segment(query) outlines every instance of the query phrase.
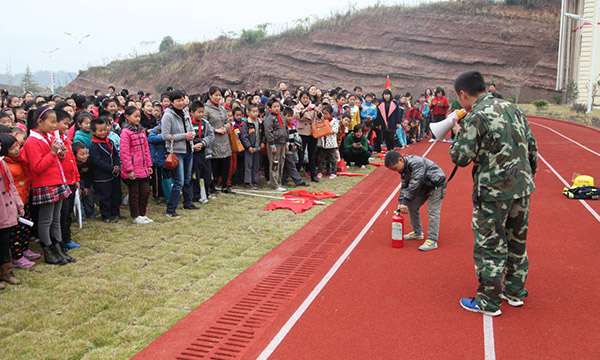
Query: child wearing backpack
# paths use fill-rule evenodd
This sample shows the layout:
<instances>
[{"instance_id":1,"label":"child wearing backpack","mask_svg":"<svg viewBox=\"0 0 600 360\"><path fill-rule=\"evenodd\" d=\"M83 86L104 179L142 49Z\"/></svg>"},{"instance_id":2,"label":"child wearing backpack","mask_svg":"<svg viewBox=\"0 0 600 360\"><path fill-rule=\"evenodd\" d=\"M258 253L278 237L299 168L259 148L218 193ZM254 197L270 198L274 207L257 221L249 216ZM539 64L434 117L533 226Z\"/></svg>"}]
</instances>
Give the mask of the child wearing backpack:
<instances>
[{"instance_id":1,"label":"child wearing backpack","mask_svg":"<svg viewBox=\"0 0 600 360\"><path fill-rule=\"evenodd\" d=\"M276 191L283 192L287 191L282 186L282 180L285 161L285 154L288 135L286 120L281 115L281 103L276 99L272 99L267 103L271 111L264 122L264 128L267 145L267 152L269 160L270 176L270 184Z\"/></svg>"},{"instance_id":2,"label":"child wearing backpack","mask_svg":"<svg viewBox=\"0 0 600 360\"><path fill-rule=\"evenodd\" d=\"M310 183L304 181L298 172L297 165L299 160L298 153L298 149L302 146L302 141L297 131L293 118L294 112L292 108L286 107L283 112L284 117L285 117L288 129L288 137L284 170L283 175L282 185L287 186L288 184L288 177L291 177L296 186L310 186Z\"/></svg>"},{"instance_id":3,"label":"child wearing backpack","mask_svg":"<svg viewBox=\"0 0 600 360\"><path fill-rule=\"evenodd\" d=\"M258 105L252 104L247 107L246 112L247 118L245 124L242 126L240 139L245 149L244 160L244 182L249 189L257 189L259 180L260 157L260 153L263 134L262 133L263 128L262 128L260 123Z\"/></svg>"},{"instance_id":4,"label":"child wearing backpack","mask_svg":"<svg viewBox=\"0 0 600 360\"><path fill-rule=\"evenodd\" d=\"M329 105L325 105L322 110L323 118L324 120L328 120L333 131L333 133L325 136L318 139L318 147L320 151L321 165L322 172L331 179L337 178L337 170L336 151L338 148L337 136L336 135L339 129L339 120L334 118L333 117L333 108Z\"/></svg>"}]
</instances>

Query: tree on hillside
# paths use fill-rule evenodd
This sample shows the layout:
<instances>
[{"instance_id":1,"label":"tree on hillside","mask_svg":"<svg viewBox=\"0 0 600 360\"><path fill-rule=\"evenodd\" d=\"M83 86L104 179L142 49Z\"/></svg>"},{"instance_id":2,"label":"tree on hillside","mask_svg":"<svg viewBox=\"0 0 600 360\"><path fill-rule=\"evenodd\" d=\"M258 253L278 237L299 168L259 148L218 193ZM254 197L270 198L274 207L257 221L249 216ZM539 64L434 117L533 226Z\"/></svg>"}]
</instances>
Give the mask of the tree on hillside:
<instances>
[{"instance_id":1,"label":"tree on hillside","mask_svg":"<svg viewBox=\"0 0 600 360\"><path fill-rule=\"evenodd\" d=\"M174 45L174 41L172 37L170 36L165 36L162 40L159 46L159 52L162 52Z\"/></svg>"},{"instance_id":2,"label":"tree on hillside","mask_svg":"<svg viewBox=\"0 0 600 360\"><path fill-rule=\"evenodd\" d=\"M24 91L39 92L40 89L37 82L35 78L30 70L29 66L27 65L25 72L21 81L21 87L22 87Z\"/></svg>"}]
</instances>

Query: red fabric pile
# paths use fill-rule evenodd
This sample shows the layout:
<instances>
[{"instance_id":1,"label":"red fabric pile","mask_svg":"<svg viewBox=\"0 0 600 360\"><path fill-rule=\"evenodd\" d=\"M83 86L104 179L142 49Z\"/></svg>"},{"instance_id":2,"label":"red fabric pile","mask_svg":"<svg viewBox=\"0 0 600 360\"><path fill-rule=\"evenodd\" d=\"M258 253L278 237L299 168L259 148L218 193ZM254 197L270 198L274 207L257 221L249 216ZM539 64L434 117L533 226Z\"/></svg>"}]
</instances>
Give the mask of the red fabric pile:
<instances>
[{"instance_id":1,"label":"red fabric pile","mask_svg":"<svg viewBox=\"0 0 600 360\"><path fill-rule=\"evenodd\" d=\"M313 207L317 203L310 199L286 199L284 200L280 200L272 202L267 205L264 210L266 211L280 209L287 209L292 210L295 214L301 213Z\"/></svg>"},{"instance_id":2,"label":"red fabric pile","mask_svg":"<svg viewBox=\"0 0 600 360\"><path fill-rule=\"evenodd\" d=\"M287 198L294 197L298 197L318 200L322 199L339 197L339 195L329 191L312 192L307 190L292 190L282 195Z\"/></svg>"}]
</instances>

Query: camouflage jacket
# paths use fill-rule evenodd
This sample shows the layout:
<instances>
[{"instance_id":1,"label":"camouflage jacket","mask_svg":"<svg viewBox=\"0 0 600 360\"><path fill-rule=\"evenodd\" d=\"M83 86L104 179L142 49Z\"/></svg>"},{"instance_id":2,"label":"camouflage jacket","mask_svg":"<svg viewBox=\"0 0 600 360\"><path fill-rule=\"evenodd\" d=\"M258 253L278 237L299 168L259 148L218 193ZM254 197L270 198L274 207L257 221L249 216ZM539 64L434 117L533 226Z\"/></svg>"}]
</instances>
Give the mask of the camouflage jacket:
<instances>
[{"instance_id":1,"label":"camouflage jacket","mask_svg":"<svg viewBox=\"0 0 600 360\"><path fill-rule=\"evenodd\" d=\"M535 189L533 178L537 170L537 144L526 117L520 108L504 100L494 98L491 94L487 93L478 98L472 107L472 111L460 122L460 129L450 150L451 158L455 164L464 167L473 162L473 201L476 203L480 201L502 201L519 198L531 194Z\"/></svg>"}]
</instances>

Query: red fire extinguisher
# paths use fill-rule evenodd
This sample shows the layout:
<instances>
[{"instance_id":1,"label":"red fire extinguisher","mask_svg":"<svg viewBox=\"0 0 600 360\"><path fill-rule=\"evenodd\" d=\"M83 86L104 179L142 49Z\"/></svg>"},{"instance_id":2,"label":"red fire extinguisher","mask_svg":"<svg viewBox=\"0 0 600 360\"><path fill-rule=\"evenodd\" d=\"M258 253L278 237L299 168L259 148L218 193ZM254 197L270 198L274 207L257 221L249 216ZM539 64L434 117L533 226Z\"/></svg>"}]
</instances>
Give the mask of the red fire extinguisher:
<instances>
[{"instance_id":1,"label":"red fire extinguisher","mask_svg":"<svg viewBox=\"0 0 600 360\"><path fill-rule=\"evenodd\" d=\"M392 219L392 248L403 248L403 237L404 223L404 219L399 212L395 212L395 214Z\"/></svg>"}]
</instances>

